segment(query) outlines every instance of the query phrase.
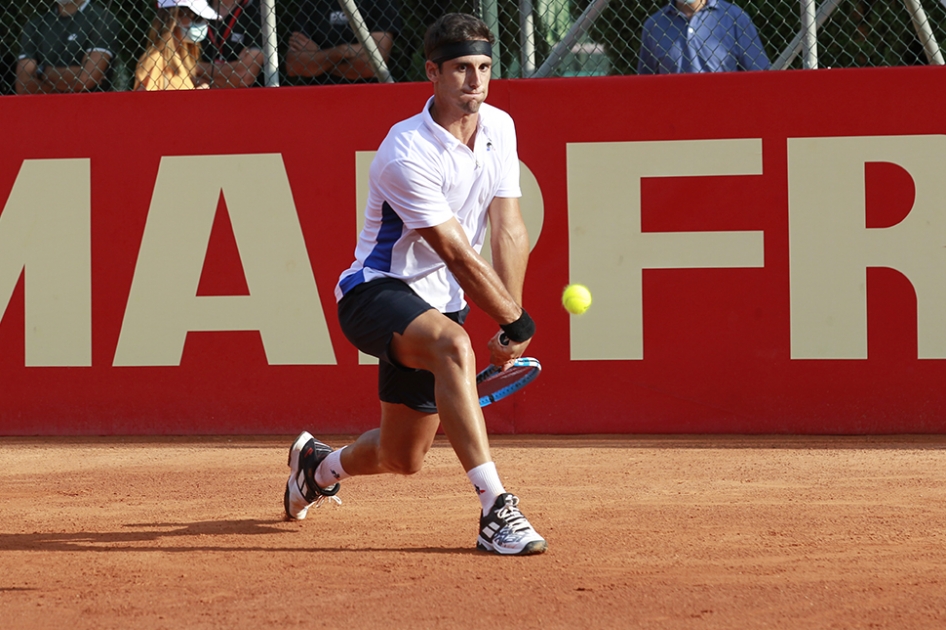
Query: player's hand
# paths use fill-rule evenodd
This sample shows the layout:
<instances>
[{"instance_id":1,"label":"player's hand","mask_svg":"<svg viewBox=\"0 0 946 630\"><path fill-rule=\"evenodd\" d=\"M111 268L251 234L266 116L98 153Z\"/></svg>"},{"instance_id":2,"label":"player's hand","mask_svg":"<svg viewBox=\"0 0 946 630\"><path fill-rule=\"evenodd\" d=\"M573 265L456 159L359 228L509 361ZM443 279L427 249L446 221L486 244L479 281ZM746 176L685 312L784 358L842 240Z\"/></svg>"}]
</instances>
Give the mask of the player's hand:
<instances>
[{"instance_id":1,"label":"player's hand","mask_svg":"<svg viewBox=\"0 0 946 630\"><path fill-rule=\"evenodd\" d=\"M515 342L508 339L502 331L498 331L488 342L488 348L490 352L490 360L491 364L498 366L505 370L512 366L515 360L523 355L531 340L527 340L523 342Z\"/></svg>"}]
</instances>

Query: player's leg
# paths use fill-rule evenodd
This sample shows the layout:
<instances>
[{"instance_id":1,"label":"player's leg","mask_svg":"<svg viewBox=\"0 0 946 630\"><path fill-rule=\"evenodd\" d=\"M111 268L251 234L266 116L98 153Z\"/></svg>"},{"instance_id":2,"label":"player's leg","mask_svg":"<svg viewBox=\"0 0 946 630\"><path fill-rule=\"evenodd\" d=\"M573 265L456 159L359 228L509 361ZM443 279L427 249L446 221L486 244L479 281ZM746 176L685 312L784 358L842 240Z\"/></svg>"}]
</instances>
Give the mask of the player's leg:
<instances>
[{"instance_id":1,"label":"player's leg","mask_svg":"<svg viewBox=\"0 0 946 630\"><path fill-rule=\"evenodd\" d=\"M379 395L382 407L381 428L364 433L353 443L328 456L319 466L315 475L316 482L325 488L350 476L390 473L412 474L419 471L430 448L441 420L436 399L437 384L433 371L423 368L408 350L411 343L438 346L437 338L452 334L441 332L445 329L466 338L465 331L450 317L461 318L460 314L445 315L435 310L426 310L415 317L398 332L391 334L379 366ZM475 444L476 452L472 455L462 450L461 461L467 469L488 461L489 456L484 424L477 433L478 442L467 440L468 444Z\"/></svg>"},{"instance_id":2,"label":"player's leg","mask_svg":"<svg viewBox=\"0 0 946 630\"><path fill-rule=\"evenodd\" d=\"M426 454L432 446L439 423L438 414L414 410L404 405L382 402L382 416L380 428L363 433L356 441L341 449L339 457L345 476L356 476L389 473L410 475L420 471ZM335 481L317 476L316 480L331 484ZM320 473L331 465L320 467Z\"/></svg>"},{"instance_id":3,"label":"player's leg","mask_svg":"<svg viewBox=\"0 0 946 630\"><path fill-rule=\"evenodd\" d=\"M385 473L413 474L421 469L425 455L431 447L439 424L438 414L411 409L403 404L382 403L382 416L381 427L364 433L352 443L338 450L334 450L307 432L301 434L290 449L289 464L291 471L284 497L286 514L290 519L299 520L305 519L309 507L337 494L341 481L349 477Z\"/></svg>"},{"instance_id":4,"label":"player's leg","mask_svg":"<svg viewBox=\"0 0 946 630\"><path fill-rule=\"evenodd\" d=\"M290 453L291 476L286 488L295 485L294 480L305 478L308 492L300 501L337 490L339 481L348 475L384 472L417 472L432 443L439 422L443 423L445 432L479 496L482 506L478 547L504 554L541 553L547 545L518 510L518 498L505 492L490 456L486 428L475 385L475 356L468 336L461 325L466 312L445 314L432 309L404 283L384 278L366 283L350 291L339 303L339 318L343 331L356 347L381 359L379 370L379 396L383 402L381 427L360 437L352 446L324 454L326 447L304 433L295 443L307 454L313 445L318 459L305 459L307 473L297 473ZM297 517L290 509L290 492L287 488L287 514L292 518L304 518L307 505Z\"/></svg>"},{"instance_id":5,"label":"player's leg","mask_svg":"<svg viewBox=\"0 0 946 630\"><path fill-rule=\"evenodd\" d=\"M308 510L312 505L318 506L326 499L333 499L340 502L336 496L339 489L339 484L320 486L314 481L314 473L319 464L333 452L331 448L304 431L296 439L290 448L288 463L290 471L284 494L284 506L286 515L289 519L300 520L306 518Z\"/></svg>"},{"instance_id":6,"label":"player's leg","mask_svg":"<svg viewBox=\"0 0 946 630\"><path fill-rule=\"evenodd\" d=\"M475 356L468 336L462 326L434 311L428 311L413 320L402 335L396 335L391 343L392 352L399 363L427 371L434 375L434 394L441 424L481 501L480 533L476 542L479 549L503 554L522 555L541 553L547 549L546 541L538 534L518 508L518 497L505 491L491 459L485 422L475 385Z\"/></svg>"},{"instance_id":7,"label":"player's leg","mask_svg":"<svg viewBox=\"0 0 946 630\"><path fill-rule=\"evenodd\" d=\"M475 356L469 337L461 325L437 311L430 310L415 318L401 335L395 335L391 342L391 352L400 364L432 373L434 378L434 396L437 411L445 432L464 469L468 471L491 460L485 421L476 391L475 380L476 373Z\"/></svg>"},{"instance_id":8,"label":"player's leg","mask_svg":"<svg viewBox=\"0 0 946 630\"><path fill-rule=\"evenodd\" d=\"M379 279L356 286L339 302L339 319L344 333L357 348L379 358L379 396L382 401L405 404L383 405L381 428L365 433L351 445L335 451L306 433L301 434L289 451L290 474L285 495L286 513L291 520L305 518L309 505L337 492L340 481L353 474L359 475L418 470L432 442L439 422L433 397L433 374L401 365L390 354L391 339L406 329L414 319L433 308L403 283L393 279ZM447 317L433 310L441 319ZM390 411L403 406L403 411ZM397 422L389 421L396 416Z\"/></svg>"}]
</instances>

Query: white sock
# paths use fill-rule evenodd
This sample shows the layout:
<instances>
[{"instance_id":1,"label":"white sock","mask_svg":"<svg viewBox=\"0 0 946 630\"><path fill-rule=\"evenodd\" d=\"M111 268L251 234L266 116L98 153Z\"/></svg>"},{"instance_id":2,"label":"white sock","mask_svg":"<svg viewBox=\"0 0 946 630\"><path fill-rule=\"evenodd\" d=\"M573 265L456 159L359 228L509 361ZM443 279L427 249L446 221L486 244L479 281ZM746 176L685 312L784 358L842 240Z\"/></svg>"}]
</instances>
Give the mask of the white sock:
<instances>
[{"instance_id":1,"label":"white sock","mask_svg":"<svg viewBox=\"0 0 946 630\"><path fill-rule=\"evenodd\" d=\"M482 510L484 516L492 508L498 496L506 492L499 478L494 462L488 462L474 468L467 472L467 475L474 487L481 502Z\"/></svg>"},{"instance_id":2,"label":"white sock","mask_svg":"<svg viewBox=\"0 0 946 630\"><path fill-rule=\"evenodd\" d=\"M315 482L322 488L327 488L350 476L344 469L341 462L341 454L344 448L333 451L324 459L317 468L315 475Z\"/></svg>"}]
</instances>

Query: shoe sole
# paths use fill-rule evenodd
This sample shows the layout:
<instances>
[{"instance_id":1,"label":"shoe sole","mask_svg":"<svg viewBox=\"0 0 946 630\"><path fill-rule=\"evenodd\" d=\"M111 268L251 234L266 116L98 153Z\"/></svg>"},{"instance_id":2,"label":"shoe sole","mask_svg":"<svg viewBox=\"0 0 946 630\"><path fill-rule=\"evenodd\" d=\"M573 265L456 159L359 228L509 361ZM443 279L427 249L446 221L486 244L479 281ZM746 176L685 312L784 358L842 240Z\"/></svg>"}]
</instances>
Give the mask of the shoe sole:
<instances>
[{"instance_id":1,"label":"shoe sole","mask_svg":"<svg viewBox=\"0 0 946 630\"><path fill-rule=\"evenodd\" d=\"M298 461L302 448L307 441L314 438L310 433L303 431L297 438L291 446L289 450L287 465L292 469L293 467L293 456L295 453L296 463L298 467Z\"/></svg>"},{"instance_id":2,"label":"shoe sole","mask_svg":"<svg viewBox=\"0 0 946 630\"><path fill-rule=\"evenodd\" d=\"M284 507L286 520L294 521L299 520L303 520L298 518L294 517L290 514L290 489L289 485L290 481L287 481L284 496Z\"/></svg>"},{"instance_id":3,"label":"shoe sole","mask_svg":"<svg viewBox=\"0 0 946 630\"><path fill-rule=\"evenodd\" d=\"M298 461L303 447L308 440L313 439L312 435L307 432L302 432L290 447L287 463L291 471L286 486L284 497L284 507L287 519L295 521L304 519L307 514L307 508L300 512L300 516L294 516L291 514L290 495L290 484L298 467ZM295 455L295 467L293 460Z\"/></svg>"},{"instance_id":4,"label":"shoe sole","mask_svg":"<svg viewBox=\"0 0 946 630\"><path fill-rule=\"evenodd\" d=\"M500 555L514 555L518 556L533 555L537 555L546 552L548 547L546 540L539 540L528 543L520 550L516 552L504 551L499 550L491 544L479 538L476 546L477 550Z\"/></svg>"}]
</instances>

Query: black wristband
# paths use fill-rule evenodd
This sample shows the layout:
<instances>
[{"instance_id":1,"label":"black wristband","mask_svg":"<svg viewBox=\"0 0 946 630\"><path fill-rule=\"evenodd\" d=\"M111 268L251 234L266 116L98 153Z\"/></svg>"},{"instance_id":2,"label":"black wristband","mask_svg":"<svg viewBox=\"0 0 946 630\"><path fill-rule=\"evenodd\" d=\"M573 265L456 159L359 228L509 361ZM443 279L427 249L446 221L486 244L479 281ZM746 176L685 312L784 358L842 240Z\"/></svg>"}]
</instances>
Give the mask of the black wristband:
<instances>
[{"instance_id":1,"label":"black wristband","mask_svg":"<svg viewBox=\"0 0 946 630\"><path fill-rule=\"evenodd\" d=\"M535 322L527 312L523 309L520 317L516 320L508 324L500 325L506 336L513 342L523 342L528 340L535 334L536 328Z\"/></svg>"}]
</instances>

